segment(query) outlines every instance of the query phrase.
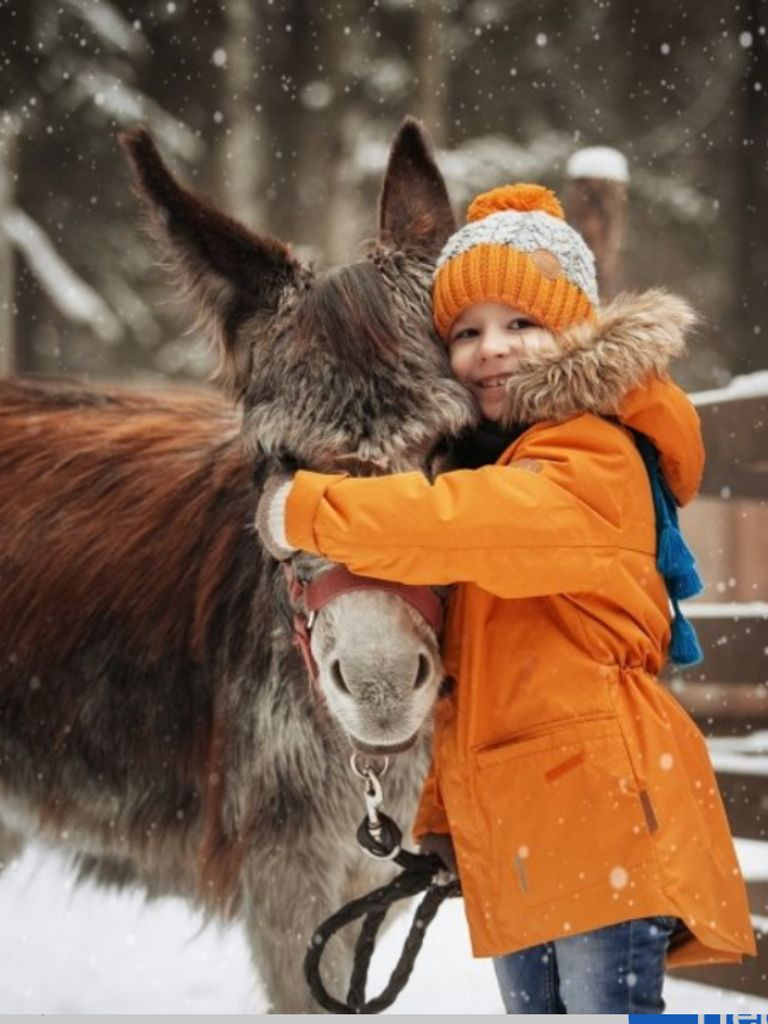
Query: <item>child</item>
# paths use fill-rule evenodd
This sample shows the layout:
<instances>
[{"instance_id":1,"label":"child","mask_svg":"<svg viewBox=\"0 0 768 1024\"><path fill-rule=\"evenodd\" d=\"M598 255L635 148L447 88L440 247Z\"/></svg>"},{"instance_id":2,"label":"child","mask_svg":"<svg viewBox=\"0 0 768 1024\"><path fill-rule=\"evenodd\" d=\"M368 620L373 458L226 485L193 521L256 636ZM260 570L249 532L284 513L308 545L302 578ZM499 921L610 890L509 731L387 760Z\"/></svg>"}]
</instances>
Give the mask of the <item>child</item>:
<instances>
[{"instance_id":1,"label":"child","mask_svg":"<svg viewBox=\"0 0 768 1024\"><path fill-rule=\"evenodd\" d=\"M450 861L454 849L475 956L493 956L505 1006L509 1013L661 1013L664 965L733 961L755 950L744 888L703 737L656 677L668 652L682 662L693 660L695 642L675 602L694 591L695 570L676 527L675 504L687 504L699 486L703 457L697 414L665 372L693 318L685 303L661 291L619 298L600 312L592 253L565 221L557 197L540 186L517 185L480 195L470 207L468 223L448 240L438 261L434 282L434 321L458 378L476 398L484 420L469 444L467 466L431 481L417 472L363 480L301 472L275 494L260 520L272 546L312 551L363 575L416 584L458 583L443 643L446 668L457 680L454 694L437 705L433 765L423 792L413 834Z\"/></svg>"}]
</instances>

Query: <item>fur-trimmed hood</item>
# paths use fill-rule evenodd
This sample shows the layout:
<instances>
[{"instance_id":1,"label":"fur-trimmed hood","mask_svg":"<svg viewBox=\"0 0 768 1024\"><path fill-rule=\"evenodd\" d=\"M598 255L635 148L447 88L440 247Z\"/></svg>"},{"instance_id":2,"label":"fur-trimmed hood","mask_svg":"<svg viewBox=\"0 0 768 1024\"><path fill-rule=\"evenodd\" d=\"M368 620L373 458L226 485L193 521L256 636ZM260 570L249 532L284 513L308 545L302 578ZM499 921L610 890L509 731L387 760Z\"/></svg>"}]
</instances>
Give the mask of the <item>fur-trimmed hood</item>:
<instances>
[{"instance_id":1,"label":"fur-trimmed hood","mask_svg":"<svg viewBox=\"0 0 768 1024\"><path fill-rule=\"evenodd\" d=\"M652 373L663 374L671 361L685 351L685 333L696 321L696 314L684 300L658 288L641 294L622 294L600 310L596 321L569 328L558 336L558 353L535 355L519 363L507 384L508 393L504 413L504 424L531 423L551 419L559 421L584 411L600 415L617 415L626 394Z\"/></svg>"},{"instance_id":2,"label":"fur-trimmed hood","mask_svg":"<svg viewBox=\"0 0 768 1024\"><path fill-rule=\"evenodd\" d=\"M523 423L530 425L547 420L562 421L585 412L618 418L624 424L648 435L659 450L663 470L680 504L685 504L697 492L703 468L703 455L698 418L689 400L666 375L670 362L685 352L685 336L698 317L686 301L659 288L639 294L623 293L599 311L596 321L571 328L558 336L558 352L534 355L519 363L507 383L507 395L502 421L505 426Z\"/></svg>"}]
</instances>

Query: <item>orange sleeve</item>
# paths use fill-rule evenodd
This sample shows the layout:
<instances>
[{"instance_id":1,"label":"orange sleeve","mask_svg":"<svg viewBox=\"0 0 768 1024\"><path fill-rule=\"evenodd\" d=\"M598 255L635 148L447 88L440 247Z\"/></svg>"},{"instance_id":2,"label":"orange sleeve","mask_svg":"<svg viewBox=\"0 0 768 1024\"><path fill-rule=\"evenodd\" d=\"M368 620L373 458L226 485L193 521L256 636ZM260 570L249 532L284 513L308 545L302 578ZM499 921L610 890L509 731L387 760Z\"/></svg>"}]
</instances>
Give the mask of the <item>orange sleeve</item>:
<instances>
[{"instance_id":1,"label":"orange sleeve","mask_svg":"<svg viewBox=\"0 0 768 1024\"><path fill-rule=\"evenodd\" d=\"M286 532L290 544L343 564L356 574L413 584L475 583L495 595L511 598L593 590L610 569L621 541L623 484L628 465L627 446L633 447L619 428L589 415L564 425L532 430L509 464L446 473L431 482L418 472L371 478L353 478L298 472L287 501Z\"/></svg>"}]
</instances>

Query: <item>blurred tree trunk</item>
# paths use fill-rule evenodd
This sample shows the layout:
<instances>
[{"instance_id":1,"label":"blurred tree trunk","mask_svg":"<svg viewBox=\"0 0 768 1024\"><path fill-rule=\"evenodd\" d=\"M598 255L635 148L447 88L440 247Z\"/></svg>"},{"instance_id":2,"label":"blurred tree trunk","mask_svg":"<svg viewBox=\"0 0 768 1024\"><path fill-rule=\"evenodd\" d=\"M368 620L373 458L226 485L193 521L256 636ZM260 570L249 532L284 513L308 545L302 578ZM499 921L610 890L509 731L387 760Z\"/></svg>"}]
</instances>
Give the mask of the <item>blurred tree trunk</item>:
<instances>
[{"instance_id":1,"label":"blurred tree trunk","mask_svg":"<svg viewBox=\"0 0 768 1024\"><path fill-rule=\"evenodd\" d=\"M435 0L425 0L417 8L417 31L415 61L415 71L418 78L417 107L419 117L423 120L437 147L445 144L446 103L446 83L448 71L446 65L443 41L443 28L441 20L441 5Z\"/></svg>"},{"instance_id":2,"label":"blurred tree trunk","mask_svg":"<svg viewBox=\"0 0 768 1024\"><path fill-rule=\"evenodd\" d=\"M356 110L354 103L342 103L337 119L335 135L326 147L325 155L326 173L330 191L329 200L322 211L318 210L318 228L322 233L324 254L330 265L351 261L354 256L354 248L360 241L358 232L360 223L374 223L369 210L359 210L359 186L351 169L356 143L360 132L365 126L364 112Z\"/></svg>"},{"instance_id":3,"label":"blurred tree trunk","mask_svg":"<svg viewBox=\"0 0 768 1024\"><path fill-rule=\"evenodd\" d=\"M737 373L751 372L765 364L765 346L768 339L768 254L761 233L768 219L768 38L760 32L765 0L745 0L740 31L751 35L751 45L745 48L745 74L742 81L743 104L741 130L735 141L739 155L739 186L735 191L735 252L732 294L735 307L732 320L736 336L728 343L734 346L732 368Z\"/></svg>"},{"instance_id":4,"label":"blurred tree trunk","mask_svg":"<svg viewBox=\"0 0 768 1024\"><path fill-rule=\"evenodd\" d=\"M257 111L256 86L260 63L261 16L257 5L250 0L229 0L223 10L225 20L224 51L226 55L228 77L224 103L227 131L219 145L218 158L222 194L228 210L239 219L257 229L262 225L265 216L263 208L264 143L262 119Z\"/></svg>"},{"instance_id":5,"label":"blurred tree trunk","mask_svg":"<svg viewBox=\"0 0 768 1024\"><path fill-rule=\"evenodd\" d=\"M265 167L266 222L271 233L290 243L306 241L308 219L316 213L307 209L306 192L302 195L305 117L302 93L319 61L318 46L313 49L314 23L311 0L288 0L284 4L262 9L264 30L263 57L259 83L259 99L264 109L267 135L264 146ZM319 206L324 197L322 192L315 197Z\"/></svg>"},{"instance_id":6,"label":"blurred tree trunk","mask_svg":"<svg viewBox=\"0 0 768 1024\"><path fill-rule=\"evenodd\" d=\"M352 33L344 34L341 26L354 26L360 14L356 0L339 0L336 9L339 21L324 17L318 4L318 17L313 30L317 66L322 65L323 70L318 76L307 71L301 113L304 125L300 150L301 198L306 214L301 240L331 265L349 261L359 220L354 209L355 185L350 176L350 161L354 160L354 149L358 135L354 127L356 102L349 87L349 68L362 65L363 54L349 52L361 43ZM327 101L327 106L317 106L317 89Z\"/></svg>"},{"instance_id":7,"label":"blurred tree trunk","mask_svg":"<svg viewBox=\"0 0 768 1024\"><path fill-rule=\"evenodd\" d=\"M12 245L4 229L3 223L13 204L15 155L17 140L17 129L14 119L9 116L5 119L0 114L0 377L7 377L13 373L16 366L14 298L15 275L14 270L14 253Z\"/></svg>"},{"instance_id":8,"label":"blurred tree trunk","mask_svg":"<svg viewBox=\"0 0 768 1024\"><path fill-rule=\"evenodd\" d=\"M264 9L264 58L259 96L265 110L264 179L268 200L266 216L270 231L289 243L306 246L310 257L322 256L331 262L349 258L350 232L354 232L354 183L350 181L349 166L357 141L355 112L357 104L354 68L362 66L364 44L358 32L360 10L355 0L340 0L332 8L305 0L287 0L279 11Z\"/></svg>"}]
</instances>

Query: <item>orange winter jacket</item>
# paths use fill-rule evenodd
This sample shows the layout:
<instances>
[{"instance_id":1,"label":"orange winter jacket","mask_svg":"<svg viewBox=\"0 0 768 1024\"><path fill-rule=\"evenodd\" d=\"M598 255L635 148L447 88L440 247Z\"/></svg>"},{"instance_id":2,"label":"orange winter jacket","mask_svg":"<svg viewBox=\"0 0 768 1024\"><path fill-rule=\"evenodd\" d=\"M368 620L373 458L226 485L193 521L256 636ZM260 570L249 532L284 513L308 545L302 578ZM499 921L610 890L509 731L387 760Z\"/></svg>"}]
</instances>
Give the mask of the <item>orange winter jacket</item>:
<instances>
[{"instance_id":1,"label":"orange winter jacket","mask_svg":"<svg viewBox=\"0 0 768 1024\"><path fill-rule=\"evenodd\" d=\"M521 366L509 384L507 421L532 423L493 466L446 473L431 482L418 472L363 479L299 472L288 497L286 531L291 544L344 564L358 574L415 584L457 583L443 642L446 671L458 680L454 693L436 706L433 768L425 784L414 832L450 832L454 840L474 955L497 955L632 918L674 914L686 923L685 941L670 951L669 966L738 959L755 948L744 887L704 739L677 701L657 680L671 634L668 595L655 564L656 539L653 503L647 473L628 426L646 433L659 449L662 468L680 504L690 501L700 484L703 456L697 413L664 371L679 350L690 312L680 300L655 292L616 300L594 324L567 331L557 357L540 356Z\"/></svg>"}]
</instances>

